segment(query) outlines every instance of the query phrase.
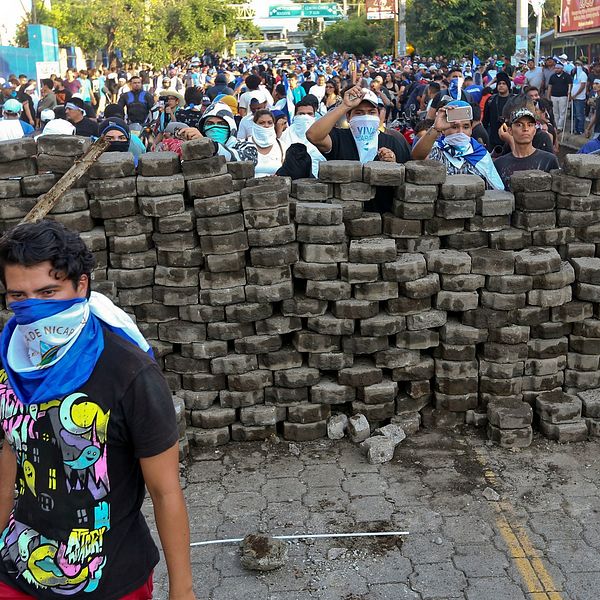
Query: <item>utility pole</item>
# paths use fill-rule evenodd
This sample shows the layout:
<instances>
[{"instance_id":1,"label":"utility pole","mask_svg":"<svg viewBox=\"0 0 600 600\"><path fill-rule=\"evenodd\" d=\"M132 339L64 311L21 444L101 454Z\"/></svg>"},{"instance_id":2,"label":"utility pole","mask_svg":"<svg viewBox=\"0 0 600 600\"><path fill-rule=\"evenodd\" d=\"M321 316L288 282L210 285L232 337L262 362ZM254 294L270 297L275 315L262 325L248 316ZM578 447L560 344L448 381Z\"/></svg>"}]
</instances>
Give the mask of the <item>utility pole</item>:
<instances>
[{"instance_id":1,"label":"utility pole","mask_svg":"<svg viewBox=\"0 0 600 600\"><path fill-rule=\"evenodd\" d=\"M406 30L406 0L399 0L399 32L398 51L398 55L403 58L406 54L407 43Z\"/></svg>"},{"instance_id":2,"label":"utility pole","mask_svg":"<svg viewBox=\"0 0 600 600\"><path fill-rule=\"evenodd\" d=\"M36 25L38 21L37 16L37 11L36 0L31 0L31 23Z\"/></svg>"},{"instance_id":3,"label":"utility pole","mask_svg":"<svg viewBox=\"0 0 600 600\"><path fill-rule=\"evenodd\" d=\"M528 0L517 0L516 9L516 41L514 58L516 62L520 59L526 59L528 55Z\"/></svg>"},{"instance_id":4,"label":"utility pole","mask_svg":"<svg viewBox=\"0 0 600 600\"><path fill-rule=\"evenodd\" d=\"M542 26L543 8L546 0L529 0L532 6L534 13L536 17L536 26L535 49L535 63L538 67L540 60L540 56L541 34Z\"/></svg>"}]
</instances>

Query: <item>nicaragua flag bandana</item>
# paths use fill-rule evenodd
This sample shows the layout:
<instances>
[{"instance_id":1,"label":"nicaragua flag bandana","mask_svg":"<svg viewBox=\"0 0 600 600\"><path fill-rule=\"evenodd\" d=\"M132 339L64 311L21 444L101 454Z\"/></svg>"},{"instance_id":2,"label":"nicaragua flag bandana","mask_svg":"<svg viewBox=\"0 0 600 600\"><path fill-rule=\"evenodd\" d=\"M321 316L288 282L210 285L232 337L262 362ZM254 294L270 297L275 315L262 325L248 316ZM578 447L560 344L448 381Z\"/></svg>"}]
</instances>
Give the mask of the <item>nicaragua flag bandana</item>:
<instances>
[{"instance_id":1,"label":"nicaragua flag bandana","mask_svg":"<svg viewBox=\"0 0 600 600\"><path fill-rule=\"evenodd\" d=\"M0 355L10 383L17 396L24 405L37 404L63 397L77 389L88 380L104 348L103 328L112 331L152 355L151 348L131 318L103 295L92 292L90 299L78 298L67 300L45 300L31 299L13 303L10 307L15 315L6 325L0 338Z\"/></svg>"}]
</instances>

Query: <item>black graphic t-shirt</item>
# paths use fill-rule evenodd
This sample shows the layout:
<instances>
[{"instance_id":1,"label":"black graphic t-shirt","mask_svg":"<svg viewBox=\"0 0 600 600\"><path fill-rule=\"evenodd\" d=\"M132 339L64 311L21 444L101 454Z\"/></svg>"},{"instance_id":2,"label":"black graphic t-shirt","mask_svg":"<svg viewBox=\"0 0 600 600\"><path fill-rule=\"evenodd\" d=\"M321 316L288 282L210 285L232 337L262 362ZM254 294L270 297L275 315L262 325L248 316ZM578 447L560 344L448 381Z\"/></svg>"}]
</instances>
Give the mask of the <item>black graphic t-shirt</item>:
<instances>
[{"instance_id":1,"label":"black graphic t-shirt","mask_svg":"<svg viewBox=\"0 0 600 600\"><path fill-rule=\"evenodd\" d=\"M537 149L530 156L523 158L517 158L511 153L501 156L494 161L494 165L504 184L506 190L510 190L510 178L514 172L528 170L538 170L548 172L559 167L558 159L554 154Z\"/></svg>"},{"instance_id":2,"label":"black graphic t-shirt","mask_svg":"<svg viewBox=\"0 0 600 600\"><path fill-rule=\"evenodd\" d=\"M178 435L171 393L156 363L139 349L113 333L105 332L105 348L88 381L77 391L63 398L27 407L15 396L4 371L0 369L0 426L17 459L17 498L6 529L0 533L0 581L36 598L53 600L74 597L92 600L111 600L119 598L142 586L159 560L159 554L140 510L145 494L145 486L139 459L160 454L177 443Z\"/></svg>"}]
</instances>

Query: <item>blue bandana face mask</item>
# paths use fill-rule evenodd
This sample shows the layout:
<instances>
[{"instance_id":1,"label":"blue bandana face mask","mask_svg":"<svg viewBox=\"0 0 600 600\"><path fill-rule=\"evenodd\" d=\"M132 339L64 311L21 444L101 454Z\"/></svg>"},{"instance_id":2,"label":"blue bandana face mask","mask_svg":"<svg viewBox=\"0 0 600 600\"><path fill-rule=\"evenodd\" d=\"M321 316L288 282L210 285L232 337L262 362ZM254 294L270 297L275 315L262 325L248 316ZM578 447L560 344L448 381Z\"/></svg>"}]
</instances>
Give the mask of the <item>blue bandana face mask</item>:
<instances>
[{"instance_id":1,"label":"blue bandana face mask","mask_svg":"<svg viewBox=\"0 0 600 600\"><path fill-rule=\"evenodd\" d=\"M218 143L225 144L230 137L229 132L229 127L227 124L219 123L214 123L208 124L204 127L204 134L209 138Z\"/></svg>"}]
</instances>

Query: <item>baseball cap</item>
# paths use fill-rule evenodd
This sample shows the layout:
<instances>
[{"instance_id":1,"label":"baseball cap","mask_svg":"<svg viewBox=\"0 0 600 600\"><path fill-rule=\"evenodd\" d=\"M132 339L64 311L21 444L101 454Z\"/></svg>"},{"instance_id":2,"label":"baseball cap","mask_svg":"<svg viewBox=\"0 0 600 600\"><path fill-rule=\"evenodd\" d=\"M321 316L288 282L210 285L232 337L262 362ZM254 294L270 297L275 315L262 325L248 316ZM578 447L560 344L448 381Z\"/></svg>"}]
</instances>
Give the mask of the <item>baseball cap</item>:
<instances>
[{"instance_id":1,"label":"baseball cap","mask_svg":"<svg viewBox=\"0 0 600 600\"><path fill-rule=\"evenodd\" d=\"M56 116L53 110L51 109L45 109L41 111L40 116L40 120L44 122L50 121L56 118Z\"/></svg>"},{"instance_id":2,"label":"baseball cap","mask_svg":"<svg viewBox=\"0 0 600 600\"><path fill-rule=\"evenodd\" d=\"M535 115L532 111L525 107L513 111L510 115L509 120L509 124L511 125L521 118L528 117L535 122L537 119Z\"/></svg>"},{"instance_id":3,"label":"baseball cap","mask_svg":"<svg viewBox=\"0 0 600 600\"><path fill-rule=\"evenodd\" d=\"M12 89L13 87L11 83L10 82L6 82L2 84L1 88L4 89Z\"/></svg>"},{"instance_id":4,"label":"baseball cap","mask_svg":"<svg viewBox=\"0 0 600 600\"><path fill-rule=\"evenodd\" d=\"M366 88L362 88L363 96L361 102L366 102L364 101L371 103L373 106L378 107L379 105L379 99L377 95L372 91Z\"/></svg>"},{"instance_id":5,"label":"baseball cap","mask_svg":"<svg viewBox=\"0 0 600 600\"><path fill-rule=\"evenodd\" d=\"M180 122L171 122L165 127L165 132L174 135L177 131L188 127L188 125L184 123Z\"/></svg>"},{"instance_id":6,"label":"baseball cap","mask_svg":"<svg viewBox=\"0 0 600 600\"><path fill-rule=\"evenodd\" d=\"M8 99L4 104L2 108L3 111L17 114L22 111L22 104L15 99Z\"/></svg>"},{"instance_id":7,"label":"baseball cap","mask_svg":"<svg viewBox=\"0 0 600 600\"><path fill-rule=\"evenodd\" d=\"M209 96L203 96L201 101L202 105L209 106L212 102Z\"/></svg>"}]
</instances>

